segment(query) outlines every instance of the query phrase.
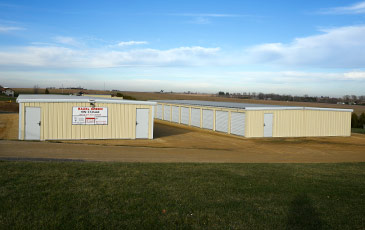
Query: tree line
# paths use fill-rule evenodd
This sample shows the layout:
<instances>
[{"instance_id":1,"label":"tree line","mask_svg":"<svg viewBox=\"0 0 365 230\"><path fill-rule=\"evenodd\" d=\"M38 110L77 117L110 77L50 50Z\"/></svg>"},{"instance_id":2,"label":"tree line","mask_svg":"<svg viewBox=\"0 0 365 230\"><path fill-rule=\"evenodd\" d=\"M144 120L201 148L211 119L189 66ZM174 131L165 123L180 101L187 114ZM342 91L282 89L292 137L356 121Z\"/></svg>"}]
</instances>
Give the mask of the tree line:
<instances>
[{"instance_id":1,"label":"tree line","mask_svg":"<svg viewBox=\"0 0 365 230\"><path fill-rule=\"evenodd\" d=\"M238 98L245 99L268 100L284 101L307 102L317 102L321 103L340 104L348 104L365 105L365 95L360 96L352 95L346 95L342 97L317 96L310 96L306 95L302 96L283 95L271 93L266 94L264 93L247 92L239 93L230 93L221 91L217 93L217 96L221 97Z\"/></svg>"}]
</instances>

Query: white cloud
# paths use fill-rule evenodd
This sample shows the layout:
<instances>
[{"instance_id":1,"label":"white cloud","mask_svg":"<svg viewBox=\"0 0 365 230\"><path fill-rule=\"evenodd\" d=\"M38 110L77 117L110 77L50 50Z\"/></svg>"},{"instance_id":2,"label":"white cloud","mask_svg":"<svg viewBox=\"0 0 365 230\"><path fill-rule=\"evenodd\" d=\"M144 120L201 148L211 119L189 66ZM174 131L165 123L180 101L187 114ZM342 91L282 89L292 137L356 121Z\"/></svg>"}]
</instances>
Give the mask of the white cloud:
<instances>
[{"instance_id":1,"label":"white cloud","mask_svg":"<svg viewBox=\"0 0 365 230\"><path fill-rule=\"evenodd\" d=\"M176 14L170 14L168 15L174 16L187 17L191 17L192 19L186 22L196 24L210 24L212 18L230 18L249 17L253 17L250 15L232 14L211 13L178 13Z\"/></svg>"},{"instance_id":2,"label":"white cloud","mask_svg":"<svg viewBox=\"0 0 365 230\"><path fill-rule=\"evenodd\" d=\"M352 71L354 72L350 72L344 73L344 74L343 78L345 79L354 80L365 80L365 72L357 71Z\"/></svg>"},{"instance_id":3,"label":"white cloud","mask_svg":"<svg viewBox=\"0 0 365 230\"><path fill-rule=\"evenodd\" d=\"M167 50L147 49L139 49L127 51L103 50L83 50L71 48L52 46L32 46L28 47L21 47L15 50L7 51L0 51L0 66L29 67L37 67L48 68L52 67L61 68L109 68L123 66L199 66L213 61L221 48L206 48L197 46L191 47L181 47Z\"/></svg>"},{"instance_id":4,"label":"white cloud","mask_svg":"<svg viewBox=\"0 0 365 230\"><path fill-rule=\"evenodd\" d=\"M0 33L5 33L13 31L23 30L25 29L21 27L7 26L0 26Z\"/></svg>"},{"instance_id":5,"label":"white cloud","mask_svg":"<svg viewBox=\"0 0 365 230\"><path fill-rule=\"evenodd\" d=\"M56 36L58 37L54 37L55 42L65 45L75 46L79 46L80 45L80 41L79 43L75 38L63 36Z\"/></svg>"},{"instance_id":6,"label":"white cloud","mask_svg":"<svg viewBox=\"0 0 365 230\"><path fill-rule=\"evenodd\" d=\"M148 42L146 41L123 41L121 42L120 42L116 45L119 46L126 46L141 45L148 44Z\"/></svg>"},{"instance_id":7,"label":"white cloud","mask_svg":"<svg viewBox=\"0 0 365 230\"><path fill-rule=\"evenodd\" d=\"M364 24L359 26L353 26L343 27L325 30L322 30L322 34L295 39L290 44L276 43L270 43L258 45L250 48L246 50L247 60L259 63L270 63L287 67L292 66L305 66L327 68L363 68L365 65L365 45L364 41L365 35L365 28Z\"/></svg>"},{"instance_id":8,"label":"white cloud","mask_svg":"<svg viewBox=\"0 0 365 230\"><path fill-rule=\"evenodd\" d=\"M264 72L259 71L255 72L230 72L200 69L196 72L196 68L188 70L185 68L155 68L142 67L138 68L125 68L117 70L113 69L95 70L87 72L77 72L49 71L38 71L18 70L12 71L0 70L0 81L11 87L33 87L36 83L42 87L56 86L57 87L63 86L67 87L80 85L90 89L99 89L106 82L106 89L114 89L143 91L159 91L163 88L166 92L171 91L179 92L186 91L192 91L216 93L221 90L231 92L253 92L276 93L298 95L310 94L315 95L330 95L339 96L350 94L363 95L363 82L365 82L365 72L357 71L351 71L339 73L333 72L325 72L327 73L316 72L284 71L272 72L268 71ZM352 79L354 75L360 75L362 79L355 77L355 79L348 80L348 75Z\"/></svg>"},{"instance_id":9,"label":"white cloud","mask_svg":"<svg viewBox=\"0 0 365 230\"><path fill-rule=\"evenodd\" d=\"M357 71L335 72L316 72L294 71L279 71L275 72L269 71L258 71L256 72L232 72L228 73L229 76L234 77L241 79L245 81L249 80L250 81L261 82L259 81L270 83L274 82L289 83L325 82L336 81L346 81L350 80L355 81L365 81L365 71Z\"/></svg>"},{"instance_id":10,"label":"white cloud","mask_svg":"<svg viewBox=\"0 0 365 230\"><path fill-rule=\"evenodd\" d=\"M364 14L365 12L365 1L361 2L359 2L349 6L340 7L336 7L332 8L322 11L322 13L327 14Z\"/></svg>"},{"instance_id":11,"label":"white cloud","mask_svg":"<svg viewBox=\"0 0 365 230\"><path fill-rule=\"evenodd\" d=\"M197 17L192 20L188 22L190 23L195 24L202 24L200 25L206 24L210 24L211 22L208 18L204 17Z\"/></svg>"}]
</instances>

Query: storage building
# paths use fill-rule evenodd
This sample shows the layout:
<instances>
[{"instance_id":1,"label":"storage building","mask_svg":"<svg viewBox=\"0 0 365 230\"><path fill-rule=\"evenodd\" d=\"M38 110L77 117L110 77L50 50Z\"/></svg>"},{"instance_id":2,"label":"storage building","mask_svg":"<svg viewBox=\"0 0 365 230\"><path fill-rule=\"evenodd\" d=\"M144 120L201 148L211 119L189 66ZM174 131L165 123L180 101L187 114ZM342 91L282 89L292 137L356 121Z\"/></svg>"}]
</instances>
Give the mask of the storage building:
<instances>
[{"instance_id":1,"label":"storage building","mask_svg":"<svg viewBox=\"0 0 365 230\"><path fill-rule=\"evenodd\" d=\"M124 100L108 98L87 97L82 96L54 95L47 94L43 95L19 95L17 101L19 104L19 140L64 140L87 139L134 139L138 138L153 139L153 132L154 110L155 102Z\"/></svg>"},{"instance_id":2,"label":"storage building","mask_svg":"<svg viewBox=\"0 0 365 230\"><path fill-rule=\"evenodd\" d=\"M256 104L221 102L184 100L159 100L155 112L155 117L161 120L230 134L247 137L298 137L321 136L351 136L351 115L352 109L340 109L324 108L284 106Z\"/></svg>"}]
</instances>

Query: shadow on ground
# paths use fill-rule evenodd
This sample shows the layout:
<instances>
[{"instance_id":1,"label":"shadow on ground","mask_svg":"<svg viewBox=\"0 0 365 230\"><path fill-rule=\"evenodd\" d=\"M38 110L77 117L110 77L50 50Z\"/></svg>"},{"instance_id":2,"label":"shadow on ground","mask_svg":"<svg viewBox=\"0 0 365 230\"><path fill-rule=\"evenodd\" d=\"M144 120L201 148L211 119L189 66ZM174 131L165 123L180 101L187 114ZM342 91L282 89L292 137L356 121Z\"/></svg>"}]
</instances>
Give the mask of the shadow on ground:
<instances>
[{"instance_id":1,"label":"shadow on ground","mask_svg":"<svg viewBox=\"0 0 365 230\"><path fill-rule=\"evenodd\" d=\"M181 128L177 128L172 126L159 123L154 125L154 139L159 138L171 136L185 134L191 132L190 130Z\"/></svg>"},{"instance_id":2,"label":"shadow on ground","mask_svg":"<svg viewBox=\"0 0 365 230\"><path fill-rule=\"evenodd\" d=\"M312 202L309 197L305 194L300 194L295 197L291 203L289 210L287 224L287 230L319 230L323 228L323 222L320 218L318 213L315 209Z\"/></svg>"}]
</instances>

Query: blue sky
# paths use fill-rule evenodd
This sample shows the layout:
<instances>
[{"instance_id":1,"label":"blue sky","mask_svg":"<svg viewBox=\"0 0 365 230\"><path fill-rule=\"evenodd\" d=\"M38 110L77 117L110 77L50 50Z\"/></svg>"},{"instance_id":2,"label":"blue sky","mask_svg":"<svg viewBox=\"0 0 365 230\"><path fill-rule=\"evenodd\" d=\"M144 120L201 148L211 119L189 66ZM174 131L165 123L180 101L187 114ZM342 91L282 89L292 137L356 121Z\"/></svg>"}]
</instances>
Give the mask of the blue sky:
<instances>
[{"instance_id":1,"label":"blue sky","mask_svg":"<svg viewBox=\"0 0 365 230\"><path fill-rule=\"evenodd\" d=\"M12 87L33 87L36 83L41 87L80 86L96 89L111 89L145 91L186 91L214 93L221 90L232 92L257 92L302 95L320 95L341 96L346 94L365 95L365 1L331 1L64 1L0 1L0 84Z\"/></svg>"}]
</instances>

